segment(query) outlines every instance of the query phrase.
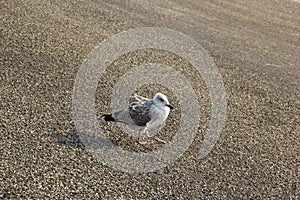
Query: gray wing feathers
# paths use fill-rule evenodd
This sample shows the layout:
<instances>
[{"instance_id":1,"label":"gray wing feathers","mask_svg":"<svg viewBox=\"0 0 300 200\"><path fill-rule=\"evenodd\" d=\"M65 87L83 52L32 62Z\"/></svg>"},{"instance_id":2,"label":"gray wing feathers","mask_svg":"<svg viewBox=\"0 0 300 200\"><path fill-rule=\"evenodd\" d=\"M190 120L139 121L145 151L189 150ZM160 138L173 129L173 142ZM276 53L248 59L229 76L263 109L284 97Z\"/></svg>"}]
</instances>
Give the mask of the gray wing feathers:
<instances>
[{"instance_id":1,"label":"gray wing feathers","mask_svg":"<svg viewBox=\"0 0 300 200\"><path fill-rule=\"evenodd\" d=\"M129 109L128 108L126 109L112 113L112 117L116 120L115 121L127 124L134 124L133 120L131 118L129 113Z\"/></svg>"},{"instance_id":2,"label":"gray wing feathers","mask_svg":"<svg viewBox=\"0 0 300 200\"><path fill-rule=\"evenodd\" d=\"M154 101L145 99L145 100L140 101L138 102L134 102L129 106L129 110L131 118L134 122L136 125L141 126L145 126L147 122L148 122L151 120L150 109L153 104L153 102Z\"/></svg>"},{"instance_id":3,"label":"gray wing feathers","mask_svg":"<svg viewBox=\"0 0 300 200\"><path fill-rule=\"evenodd\" d=\"M127 124L131 124L137 126L146 126L147 122L149 122L151 119L150 107L154 104L153 100L144 99L144 100L139 101L131 103L128 108L123 110L119 111L113 113L112 116L117 122L119 122Z\"/></svg>"}]
</instances>

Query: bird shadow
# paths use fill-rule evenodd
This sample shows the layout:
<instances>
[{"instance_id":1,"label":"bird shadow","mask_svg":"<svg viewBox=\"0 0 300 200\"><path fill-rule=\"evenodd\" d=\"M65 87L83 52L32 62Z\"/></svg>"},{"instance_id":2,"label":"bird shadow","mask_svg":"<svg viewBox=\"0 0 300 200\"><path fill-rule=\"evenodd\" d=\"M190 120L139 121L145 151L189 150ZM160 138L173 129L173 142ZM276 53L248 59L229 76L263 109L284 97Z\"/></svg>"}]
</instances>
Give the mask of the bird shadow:
<instances>
[{"instance_id":1,"label":"bird shadow","mask_svg":"<svg viewBox=\"0 0 300 200\"><path fill-rule=\"evenodd\" d=\"M94 149L106 147L104 148L112 148L116 146L117 144L113 141L110 139L105 138L100 136L93 136L73 130L72 131L65 133L53 133L45 134L48 136L56 140L55 144L67 146L73 148L81 149L83 150L88 148L88 149L92 148Z\"/></svg>"},{"instance_id":2,"label":"bird shadow","mask_svg":"<svg viewBox=\"0 0 300 200\"><path fill-rule=\"evenodd\" d=\"M76 149L85 150L91 151L99 149L104 149L102 148L109 149L116 148L117 146L125 150L125 151L134 152L144 152L144 153L152 151L155 149L151 143L146 145L141 145L136 142L136 140L126 140L118 138L107 138L102 136L96 135L98 136L93 136L83 133L79 132L75 130L71 130L71 131L63 133L47 133L42 136L47 137L49 137L54 143L58 145Z\"/></svg>"}]
</instances>

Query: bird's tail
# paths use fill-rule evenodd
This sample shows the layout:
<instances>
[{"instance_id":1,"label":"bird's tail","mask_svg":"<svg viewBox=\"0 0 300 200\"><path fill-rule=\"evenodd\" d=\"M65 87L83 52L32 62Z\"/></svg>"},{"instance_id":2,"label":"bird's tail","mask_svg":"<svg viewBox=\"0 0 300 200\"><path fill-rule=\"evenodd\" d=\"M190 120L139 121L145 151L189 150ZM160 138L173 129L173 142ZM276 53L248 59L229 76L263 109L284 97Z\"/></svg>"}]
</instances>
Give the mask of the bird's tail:
<instances>
[{"instance_id":1,"label":"bird's tail","mask_svg":"<svg viewBox=\"0 0 300 200\"><path fill-rule=\"evenodd\" d=\"M102 115L102 119L103 117L105 121L116 121L112 116L112 114L106 114Z\"/></svg>"}]
</instances>

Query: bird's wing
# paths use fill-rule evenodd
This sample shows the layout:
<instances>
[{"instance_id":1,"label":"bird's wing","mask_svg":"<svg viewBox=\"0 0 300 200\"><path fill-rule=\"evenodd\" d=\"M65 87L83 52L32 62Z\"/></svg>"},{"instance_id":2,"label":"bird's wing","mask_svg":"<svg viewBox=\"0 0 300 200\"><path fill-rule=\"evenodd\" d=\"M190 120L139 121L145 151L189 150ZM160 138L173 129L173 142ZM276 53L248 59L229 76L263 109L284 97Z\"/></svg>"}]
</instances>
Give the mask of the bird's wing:
<instances>
[{"instance_id":1,"label":"bird's wing","mask_svg":"<svg viewBox=\"0 0 300 200\"><path fill-rule=\"evenodd\" d=\"M113 119L117 122L128 124L134 125L134 123L130 116L129 111L129 109L127 108L119 111L117 111L113 113L112 114Z\"/></svg>"},{"instance_id":2,"label":"bird's wing","mask_svg":"<svg viewBox=\"0 0 300 200\"><path fill-rule=\"evenodd\" d=\"M132 120L136 125L141 126L146 126L147 122L148 122L151 120L150 109L153 104L154 104L153 100L145 99L144 100L136 102L131 103L128 108L130 116Z\"/></svg>"}]
</instances>

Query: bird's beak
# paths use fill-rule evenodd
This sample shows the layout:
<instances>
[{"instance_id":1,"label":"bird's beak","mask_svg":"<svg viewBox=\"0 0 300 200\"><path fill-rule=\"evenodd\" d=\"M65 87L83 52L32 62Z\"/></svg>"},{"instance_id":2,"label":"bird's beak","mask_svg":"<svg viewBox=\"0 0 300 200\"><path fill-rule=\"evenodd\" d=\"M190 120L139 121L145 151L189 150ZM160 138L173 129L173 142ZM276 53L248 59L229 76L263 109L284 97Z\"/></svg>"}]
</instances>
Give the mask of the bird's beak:
<instances>
[{"instance_id":1,"label":"bird's beak","mask_svg":"<svg viewBox=\"0 0 300 200\"><path fill-rule=\"evenodd\" d=\"M170 104L169 104L166 106L170 108L170 110L174 109L174 107Z\"/></svg>"}]
</instances>

